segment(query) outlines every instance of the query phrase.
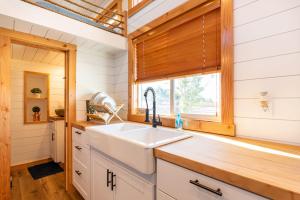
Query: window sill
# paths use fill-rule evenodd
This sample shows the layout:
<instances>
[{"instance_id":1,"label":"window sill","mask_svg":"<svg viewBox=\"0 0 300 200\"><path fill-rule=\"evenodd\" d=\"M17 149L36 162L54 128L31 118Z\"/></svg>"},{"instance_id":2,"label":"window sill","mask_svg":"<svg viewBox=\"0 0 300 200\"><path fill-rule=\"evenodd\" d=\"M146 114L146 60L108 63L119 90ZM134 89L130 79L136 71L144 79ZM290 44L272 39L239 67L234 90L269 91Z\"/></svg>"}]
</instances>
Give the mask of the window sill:
<instances>
[{"instance_id":1,"label":"window sill","mask_svg":"<svg viewBox=\"0 0 300 200\"><path fill-rule=\"evenodd\" d=\"M139 3L133 7L128 10L128 17L130 17L137 13L138 12L149 4L155 0L143 0L143 1Z\"/></svg>"},{"instance_id":2,"label":"window sill","mask_svg":"<svg viewBox=\"0 0 300 200\"><path fill-rule=\"evenodd\" d=\"M233 124L225 124L221 122L215 122L199 120L190 119L184 118L183 129L195 131L199 131L203 132L212 133L229 136L235 136L235 125ZM163 126L168 127L174 128L175 126L175 118L173 117L163 117L162 115L161 119ZM131 121L135 122L144 123L145 116L144 115L136 114L128 114L128 120Z\"/></svg>"}]
</instances>

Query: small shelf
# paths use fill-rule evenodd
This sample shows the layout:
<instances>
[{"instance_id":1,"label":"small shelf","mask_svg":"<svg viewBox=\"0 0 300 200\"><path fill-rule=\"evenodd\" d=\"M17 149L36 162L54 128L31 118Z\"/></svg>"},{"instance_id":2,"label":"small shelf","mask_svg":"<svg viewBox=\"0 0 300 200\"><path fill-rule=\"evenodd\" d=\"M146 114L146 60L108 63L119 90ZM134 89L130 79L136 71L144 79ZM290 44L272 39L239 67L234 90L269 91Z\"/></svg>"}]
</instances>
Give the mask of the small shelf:
<instances>
[{"instance_id":1,"label":"small shelf","mask_svg":"<svg viewBox=\"0 0 300 200\"><path fill-rule=\"evenodd\" d=\"M30 97L24 97L28 100L48 100L48 98L44 98Z\"/></svg>"},{"instance_id":2,"label":"small shelf","mask_svg":"<svg viewBox=\"0 0 300 200\"><path fill-rule=\"evenodd\" d=\"M34 72L25 71L24 74L24 124L37 124L48 123L49 109L49 74ZM37 88L36 90L41 92L40 97L30 91L35 88ZM33 112L33 107L37 107L38 112Z\"/></svg>"}]
</instances>

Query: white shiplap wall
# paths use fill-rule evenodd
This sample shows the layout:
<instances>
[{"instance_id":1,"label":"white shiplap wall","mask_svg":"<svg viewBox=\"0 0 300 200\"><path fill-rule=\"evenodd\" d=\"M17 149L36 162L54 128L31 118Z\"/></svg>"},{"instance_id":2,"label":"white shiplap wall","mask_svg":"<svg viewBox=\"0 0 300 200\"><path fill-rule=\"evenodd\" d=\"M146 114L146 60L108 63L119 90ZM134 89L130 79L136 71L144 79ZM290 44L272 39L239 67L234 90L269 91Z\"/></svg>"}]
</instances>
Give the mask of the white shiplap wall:
<instances>
[{"instance_id":1,"label":"white shiplap wall","mask_svg":"<svg viewBox=\"0 0 300 200\"><path fill-rule=\"evenodd\" d=\"M77 61L76 82L77 116L77 120L86 120L86 100L90 99L93 94L100 91L103 91L107 93L112 96L114 95L114 67L113 56L109 54L94 53L93 51L83 51L79 50L77 53Z\"/></svg>"},{"instance_id":2,"label":"white shiplap wall","mask_svg":"<svg viewBox=\"0 0 300 200\"><path fill-rule=\"evenodd\" d=\"M50 73L50 114L54 114L54 109L64 106L64 66L57 66L40 63L36 63L19 60L12 60L11 67L11 110L12 108L11 117L11 128L12 156L11 165L16 165L50 157L50 136L48 127L48 123L44 124L24 125L23 116L23 97L24 75L24 71L30 71L46 73Z\"/></svg>"},{"instance_id":3,"label":"white shiplap wall","mask_svg":"<svg viewBox=\"0 0 300 200\"><path fill-rule=\"evenodd\" d=\"M238 136L256 138L300 145L300 0L234 0L234 86L235 94L234 98L235 108L235 121ZM158 0L155 1L128 20L129 26L129 33L144 25L161 15L186 1L187 0ZM120 55L119 59L124 60L117 63L123 63L116 69L118 80L115 85L115 92L125 100L124 96L126 91L124 84L128 78L120 72L126 63L126 59ZM264 112L259 106L259 93L263 91L268 91L271 104L271 112Z\"/></svg>"},{"instance_id":4,"label":"white shiplap wall","mask_svg":"<svg viewBox=\"0 0 300 200\"><path fill-rule=\"evenodd\" d=\"M300 0L279 0L275 1L269 0L235 0L235 4L234 15L235 19L234 23L235 45L234 49L235 53L234 59L235 65L235 122L237 126L237 134L240 136L253 137L290 143L300 144L300 38ZM259 92L268 91L271 104L271 112L263 112L259 107Z\"/></svg>"},{"instance_id":5,"label":"white shiplap wall","mask_svg":"<svg viewBox=\"0 0 300 200\"><path fill-rule=\"evenodd\" d=\"M125 51L114 55L114 97L116 100L118 104L125 104L124 107L120 113L120 115L123 119L127 119L128 101L128 53L129 52Z\"/></svg>"}]
</instances>

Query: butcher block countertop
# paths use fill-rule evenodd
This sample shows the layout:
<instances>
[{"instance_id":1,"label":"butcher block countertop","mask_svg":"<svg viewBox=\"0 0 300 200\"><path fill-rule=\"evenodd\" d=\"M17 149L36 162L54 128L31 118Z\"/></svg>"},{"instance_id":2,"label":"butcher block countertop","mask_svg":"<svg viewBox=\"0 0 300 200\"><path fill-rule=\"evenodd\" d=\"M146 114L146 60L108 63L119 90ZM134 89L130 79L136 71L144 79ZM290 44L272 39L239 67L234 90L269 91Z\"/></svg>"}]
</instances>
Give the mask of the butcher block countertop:
<instances>
[{"instance_id":1,"label":"butcher block countertop","mask_svg":"<svg viewBox=\"0 0 300 200\"><path fill-rule=\"evenodd\" d=\"M103 125L105 124L101 122L89 121L75 121L77 122L73 122L72 125L71 123L72 127L79 129L83 131L85 131L87 127L96 126Z\"/></svg>"},{"instance_id":2,"label":"butcher block countertop","mask_svg":"<svg viewBox=\"0 0 300 200\"><path fill-rule=\"evenodd\" d=\"M96 126L106 125L104 124L106 123L99 121L76 121L72 123L71 122L72 127L79 129L83 131L85 131L87 127ZM112 120L111 123L120 123L120 121L114 120Z\"/></svg>"},{"instance_id":3,"label":"butcher block countertop","mask_svg":"<svg viewBox=\"0 0 300 200\"><path fill-rule=\"evenodd\" d=\"M228 137L209 134L197 133L192 133L194 137L156 148L154 153L156 157L188 169L205 175L246 190L271 199L280 200L300 200L300 146L295 146L235 137ZM85 131L86 127L101 125L104 123L96 122L78 121L71 124L72 126Z\"/></svg>"},{"instance_id":4,"label":"butcher block countertop","mask_svg":"<svg viewBox=\"0 0 300 200\"><path fill-rule=\"evenodd\" d=\"M300 199L300 147L279 144L252 140L226 137L202 134L198 136L156 148L155 153L156 157L194 171L260 195L268 198L282 200L296 200Z\"/></svg>"}]
</instances>

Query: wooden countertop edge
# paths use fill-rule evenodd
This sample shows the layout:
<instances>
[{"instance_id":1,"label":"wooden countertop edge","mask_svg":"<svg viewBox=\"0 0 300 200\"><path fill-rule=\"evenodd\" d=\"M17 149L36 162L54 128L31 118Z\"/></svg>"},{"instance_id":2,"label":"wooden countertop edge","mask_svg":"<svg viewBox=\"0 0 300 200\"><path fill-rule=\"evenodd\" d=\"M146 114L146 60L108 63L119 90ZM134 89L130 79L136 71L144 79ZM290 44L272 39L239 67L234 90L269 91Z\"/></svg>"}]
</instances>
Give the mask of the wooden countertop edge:
<instances>
[{"instance_id":1,"label":"wooden countertop edge","mask_svg":"<svg viewBox=\"0 0 300 200\"><path fill-rule=\"evenodd\" d=\"M82 130L82 131L86 131L86 128L92 126L98 126L103 125L103 123L99 123L91 121L75 121L77 122L72 122L71 125L72 127Z\"/></svg>"},{"instance_id":2,"label":"wooden countertop edge","mask_svg":"<svg viewBox=\"0 0 300 200\"><path fill-rule=\"evenodd\" d=\"M64 117L56 116L49 116L48 119L50 121L57 121L64 120Z\"/></svg>"},{"instance_id":3,"label":"wooden countertop edge","mask_svg":"<svg viewBox=\"0 0 300 200\"><path fill-rule=\"evenodd\" d=\"M211 166L192 160L179 156L163 151L159 149L154 150L155 157L185 168L207 176L213 178L242 189L259 195L268 198L282 200L282 199L289 200L296 200L300 199L300 194L275 186L246 177L230 172Z\"/></svg>"}]
</instances>

